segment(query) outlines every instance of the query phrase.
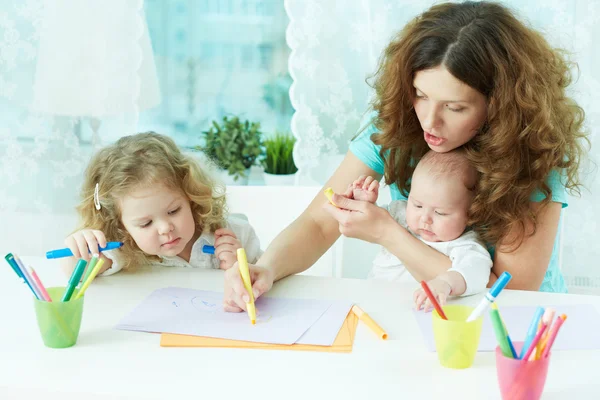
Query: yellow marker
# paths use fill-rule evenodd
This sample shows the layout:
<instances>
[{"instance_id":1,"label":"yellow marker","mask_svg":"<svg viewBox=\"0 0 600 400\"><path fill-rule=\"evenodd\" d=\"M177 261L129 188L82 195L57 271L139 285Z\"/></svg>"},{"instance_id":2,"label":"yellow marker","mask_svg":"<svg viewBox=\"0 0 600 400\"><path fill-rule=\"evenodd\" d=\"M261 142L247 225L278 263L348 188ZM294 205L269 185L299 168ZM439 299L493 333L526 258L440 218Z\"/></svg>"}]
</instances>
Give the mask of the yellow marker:
<instances>
[{"instance_id":1,"label":"yellow marker","mask_svg":"<svg viewBox=\"0 0 600 400\"><path fill-rule=\"evenodd\" d=\"M324 193L325 195L328 199L331 204L339 208L339 206L333 202L332 198L333 198L334 193L331 187L330 187L326 189L325 189Z\"/></svg>"},{"instance_id":2,"label":"yellow marker","mask_svg":"<svg viewBox=\"0 0 600 400\"><path fill-rule=\"evenodd\" d=\"M352 308L352 310L357 317L364 323L379 337L384 340L388 339L387 338L387 333L367 314L359 307L355 304Z\"/></svg>"},{"instance_id":3,"label":"yellow marker","mask_svg":"<svg viewBox=\"0 0 600 400\"><path fill-rule=\"evenodd\" d=\"M81 297L87 289L96 276L100 270L105 260L100 258L87 278L83 284L81 288L75 297L75 300Z\"/></svg>"},{"instance_id":4,"label":"yellow marker","mask_svg":"<svg viewBox=\"0 0 600 400\"><path fill-rule=\"evenodd\" d=\"M242 247L237 250L237 256L239 269L242 280L245 288L248 293L250 302L246 303L247 309L248 314L252 324L256 324L256 310L254 302L254 298L253 294L249 268L245 251Z\"/></svg>"}]
</instances>

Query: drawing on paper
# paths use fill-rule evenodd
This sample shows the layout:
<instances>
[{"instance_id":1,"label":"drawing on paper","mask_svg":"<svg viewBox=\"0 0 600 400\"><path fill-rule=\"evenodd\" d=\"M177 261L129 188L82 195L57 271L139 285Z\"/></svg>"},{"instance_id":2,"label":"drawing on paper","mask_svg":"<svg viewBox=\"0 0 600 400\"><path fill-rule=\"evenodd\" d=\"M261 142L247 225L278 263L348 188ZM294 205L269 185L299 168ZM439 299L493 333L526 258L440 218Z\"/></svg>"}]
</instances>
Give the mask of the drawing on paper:
<instances>
[{"instance_id":1,"label":"drawing on paper","mask_svg":"<svg viewBox=\"0 0 600 400\"><path fill-rule=\"evenodd\" d=\"M217 305L211 302L206 301L199 297L195 296L190 299L190 302L192 306L193 307L197 310L203 312L212 314L216 313L217 309Z\"/></svg>"}]
</instances>

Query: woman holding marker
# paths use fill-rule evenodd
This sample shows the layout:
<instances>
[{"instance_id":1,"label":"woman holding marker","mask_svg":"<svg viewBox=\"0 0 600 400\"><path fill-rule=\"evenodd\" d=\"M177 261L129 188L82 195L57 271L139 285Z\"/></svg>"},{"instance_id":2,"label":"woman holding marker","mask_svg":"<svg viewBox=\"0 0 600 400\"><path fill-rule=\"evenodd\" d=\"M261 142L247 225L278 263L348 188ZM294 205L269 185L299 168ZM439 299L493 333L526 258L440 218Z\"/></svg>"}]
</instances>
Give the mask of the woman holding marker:
<instances>
[{"instance_id":1,"label":"woman holding marker","mask_svg":"<svg viewBox=\"0 0 600 400\"><path fill-rule=\"evenodd\" d=\"M48 252L48 258L64 257L67 272L71 273L78 258L90 260L90 252L99 252L104 264L97 273L106 275L145 264L199 268L230 269L237 260L236 249L245 247L249 262L255 262L262 253L259 240L251 226L244 220L227 217L223 191L200 167L195 160L184 155L170 138L154 133L143 133L120 138L117 142L102 149L93 157L86 171L82 192L82 201L78 208L83 227L65 239L66 248ZM107 237L120 242L107 242Z\"/></svg>"},{"instance_id":2,"label":"woman holding marker","mask_svg":"<svg viewBox=\"0 0 600 400\"><path fill-rule=\"evenodd\" d=\"M333 207L320 193L299 217L276 238L255 265L250 265L255 298L269 290L275 281L307 269L336 241L340 234L382 245L401 260L416 281L428 281L450 268L451 260L414 237L394 220L386 210L370 203L354 200L348 188L358 176L370 176L389 184L393 200L406 199L410 189L410 179L416 162L429 150L444 152L463 146L480 176L470 214L470 223L489 246L494 262L488 285L492 285L504 270L513 276L506 288L566 292L566 286L558 266L557 242L561 209L567 206L566 189L579 194L579 165L584 153L583 111L564 91L571 81L570 63L561 51L553 49L541 34L522 23L504 5L488 2L439 3L411 21L385 49L374 81L375 99L362 131L352 142L348 154L325 186L335 190L331 200L341 208ZM227 271L225 285L225 309L236 313L245 307L241 297L246 294L238 275Z\"/></svg>"}]
</instances>

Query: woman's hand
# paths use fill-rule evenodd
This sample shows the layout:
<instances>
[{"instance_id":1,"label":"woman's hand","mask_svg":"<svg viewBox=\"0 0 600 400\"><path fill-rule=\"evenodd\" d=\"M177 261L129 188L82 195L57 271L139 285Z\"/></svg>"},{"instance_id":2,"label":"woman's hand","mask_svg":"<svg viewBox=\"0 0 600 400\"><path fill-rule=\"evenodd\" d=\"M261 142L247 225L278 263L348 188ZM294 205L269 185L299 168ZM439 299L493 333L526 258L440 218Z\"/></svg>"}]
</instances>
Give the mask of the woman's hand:
<instances>
[{"instance_id":1,"label":"woman's hand","mask_svg":"<svg viewBox=\"0 0 600 400\"><path fill-rule=\"evenodd\" d=\"M224 298L223 307L226 312L240 312L246 310L246 303L249 302L249 295L244 286L242 281L237 262L232 267L225 272L224 283ZM274 279L274 273L269 269L249 264L250 276L252 284L252 289L255 300L271 289Z\"/></svg>"},{"instance_id":2,"label":"woman's hand","mask_svg":"<svg viewBox=\"0 0 600 400\"><path fill-rule=\"evenodd\" d=\"M219 268L225 270L229 269L237 262L237 249L242 247L241 243L233 231L225 228L220 228L215 231L215 240L214 244L216 257L219 261Z\"/></svg>"},{"instance_id":3,"label":"woman's hand","mask_svg":"<svg viewBox=\"0 0 600 400\"><path fill-rule=\"evenodd\" d=\"M395 226L400 226L392 217L387 210L369 202L350 199L348 189L343 195L334 194L332 198L333 202L339 206L337 208L328 202L324 205L324 209L335 219L338 221L340 233L345 236L359 239L378 244L382 244L382 240L385 236L389 228ZM350 194L353 189L350 187Z\"/></svg>"}]
</instances>

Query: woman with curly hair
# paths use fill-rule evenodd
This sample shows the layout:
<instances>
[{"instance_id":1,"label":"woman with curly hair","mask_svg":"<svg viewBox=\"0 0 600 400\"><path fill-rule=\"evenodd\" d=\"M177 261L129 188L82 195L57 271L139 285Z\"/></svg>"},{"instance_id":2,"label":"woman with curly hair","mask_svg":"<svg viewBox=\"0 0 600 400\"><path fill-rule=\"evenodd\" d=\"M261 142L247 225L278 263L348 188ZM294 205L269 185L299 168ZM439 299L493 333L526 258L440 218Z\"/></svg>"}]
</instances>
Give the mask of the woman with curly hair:
<instances>
[{"instance_id":1,"label":"woman with curly hair","mask_svg":"<svg viewBox=\"0 0 600 400\"><path fill-rule=\"evenodd\" d=\"M340 208L328 204L318 195L305 212L276 238L253 267L255 297L269 290L274 281L308 268L333 244L340 234L380 244L397 257L417 281L432 279L450 268L450 259L421 242L394 220L386 210L370 203L354 200L348 188L357 177L362 175L384 180L390 187L393 200L406 199L410 190L410 178L417 163L429 149L443 153L463 146L468 158L480 175L469 214L469 224L487 244L494 258L488 286L505 270L513 275L508 287L514 289L567 292L558 264L557 246L561 209L567 205L567 190L580 193L579 165L584 153L583 110L564 93L571 80L568 61L562 52L551 47L541 34L524 25L504 6L489 1L437 4L411 21L384 50L374 82L376 96L362 132L352 141L348 154L326 185L338 193L332 199ZM243 309L244 290L236 274L226 273L225 291L225 309L232 311Z\"/></svg>"},{"instance_id":2,"label":"woman with curly hair","mask_svg":"<svg viewBox=\"0 0 600 400\"><path fill-rule=\"evenodd\" d=\"M64 266L69 275L79 258L90 260L90 253L98 253L99 247L105 247L107 240L124 242L122 248L104 252L99 255L104 261L101 271L106 276L121 270L133 269L140 265L152 264L198 268L231 268L237 260L236 254L237 248L244 247L249 260L256 260L261 254L259 241L252 227L243 219L227 218L224 190L203 171L194 159L183 154L171 138L151 132L122 137L113 144L101 149L92 159L86 171L81 195L82 199L77 209L81 220L81 228L66 238L65 243L73 253L73 257L65 258ZM203 245L215 245L214 255L202 252Z\"/></svg>"}]
</instances>

